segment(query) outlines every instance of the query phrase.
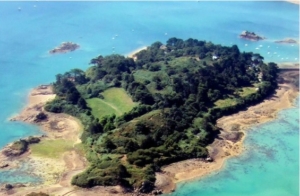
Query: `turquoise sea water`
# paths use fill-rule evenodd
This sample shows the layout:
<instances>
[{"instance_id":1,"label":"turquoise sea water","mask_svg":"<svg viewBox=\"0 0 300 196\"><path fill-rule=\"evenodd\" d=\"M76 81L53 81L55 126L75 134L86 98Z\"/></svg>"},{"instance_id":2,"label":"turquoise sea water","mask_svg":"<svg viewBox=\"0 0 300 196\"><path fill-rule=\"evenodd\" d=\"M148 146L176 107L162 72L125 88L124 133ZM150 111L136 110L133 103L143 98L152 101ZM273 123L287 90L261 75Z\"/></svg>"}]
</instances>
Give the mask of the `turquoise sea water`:
<instances>
[{"instance_id":1,"label":"turquoise sea water","mask_svg":"<svg viewBox=\"0 0 300 196\"><path fill-rule=\"evenodd\" d=\"M100 54L107 55L113 52L126 55L137 48L148 45L156 41L165 42L169 37L190 38L195 38L229 46L236 43L241 50L257 52L264 56L266 61L283 62L299 62L299 45L279 45L272 41L288 37L299 38L299 6L284 2L138 2L0 2L0 147L4 146L10 142L29 135L40 134L38 128L33 126L15 122L8 122L8 118L17 113L25 106L27 94L32 88L38 85L53 82L57 73L61 73L75 67L86 69L90 59ZM262 126L254 127L246 141L246 145L257 146L256 150L273 149L276 153L274 164L261 153L255 155L253 151L246 152L243 156L229 160L225 167L224 171L205 179L180 185L177 195L231 195L270 195L268 191L274 190L282 195L297 195L298 180L291 174L298 175L298 155L296 151L298 144L298 131L293 131L294 137L282 133L275 121ZM0 183L9 182L34 182L38 180L24 172L28 168L24 167L16 171L0 172ZM298 130L299 117L296 109L282 111L282 122L280 126L284 132L291 126ZM64 41L71 41L80 44L80 49L68 54L50 55L46 52ZM244 30L253 31L268 38L264 41L254 42L239 39L238 34ZM265 162L269 164L264 174L259 170L251 170L250 177L238 167L250 161L255 169ZM272 139L257 141L264 136L265 126L275 127L269 131L279 131ZM291 158L290 166L286 167L285 157ZM235 189L240 191L235 194Z\"/></svg>"}]
</instances>

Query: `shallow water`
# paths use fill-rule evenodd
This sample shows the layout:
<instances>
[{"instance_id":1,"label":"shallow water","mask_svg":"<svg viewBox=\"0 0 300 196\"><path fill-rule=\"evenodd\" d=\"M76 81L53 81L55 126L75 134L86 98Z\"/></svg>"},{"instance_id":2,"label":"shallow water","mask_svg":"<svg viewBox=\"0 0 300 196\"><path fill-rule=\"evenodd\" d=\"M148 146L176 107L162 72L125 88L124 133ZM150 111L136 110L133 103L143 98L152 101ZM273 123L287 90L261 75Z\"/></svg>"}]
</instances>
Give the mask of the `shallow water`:
<instances>
[{"instance_id":1,"label":"shallow water","mask_svg":"<svg viewBox=\"0 0 300 196\"><path fill-rule=\"evenodd\" d=\"M100 54L105 55L113 53L127 54L131 51L142 46L148 45L156 41L164 42L171 37L177 37L185 39L190 37L226 45L237 44L241 50L257 52L264 56L266 61L284 62L288 61L297 62L299 58L299 45L284 45L272 43L276 40L288 37L299 38L299 9L297 5L283 2L131 2L37 2L0 2L0 122L0 147L4 146L10 142L29 135L42 134L37 127L15 122L8 122L8 118L17 113L25 106L27 94L30 89L38 85L53 82L57 73L61 73L75 67L86 69L90 59ZM0 183L9 182L35 182L37 179L21 171L10 171L8 172L0 172ZM71 41L80 44L80 49L68 54L49 55L47 52L64 41ZM255 42L239 39L238 34L244 30L253 31L268 38L263 41ZM233 196L235 188L233 180L232 186L227 186L231 178L220 178L225 180L218 181L218 173L213 184L216 190L223 191L224 188L232 189ZM248 186L246 181L238 187L243 187L247 195L247 189L259 189L261 183ZM264 178L278 187L274 181L273 169L264 174ZM193 181L178 189L184 191L176 194L183 194L191 188L185 186L195 186ZM297 173L298 162L296 160L288 169ZM291 183L286 182L286 187L294 187L296 181L291 178ZM285 129L293 123L288 121L280 125ZM205 181L201 181L196 187L205 187ZM275 150L281 155L283 150L275 146ZM261 138L262 131L258 131L256 138ZM226 183L224 187L218 189L218 184ZM228 160L228 165L238 159ZM195 195L199 195L202 191L196 190ZM266 160L257 160L258 165ZM261 128L255 127L253 133L254 133ZM276 171L285 171L278 167ZM21 7L21 11L18 11L17 7ZM249 145L253 141L249 139ZM290 141L288 138L282 141Z\"/></svg>"}]
</instances>

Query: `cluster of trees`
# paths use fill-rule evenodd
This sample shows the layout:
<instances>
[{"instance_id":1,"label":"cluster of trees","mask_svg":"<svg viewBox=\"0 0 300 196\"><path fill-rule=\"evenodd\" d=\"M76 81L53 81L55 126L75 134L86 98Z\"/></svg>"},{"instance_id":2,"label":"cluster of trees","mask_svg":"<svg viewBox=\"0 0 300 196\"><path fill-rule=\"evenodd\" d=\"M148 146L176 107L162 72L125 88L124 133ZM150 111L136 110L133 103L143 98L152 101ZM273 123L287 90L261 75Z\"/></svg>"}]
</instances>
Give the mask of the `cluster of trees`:
<instances>
[{"instance_id":1,"label":"cluster of trees","mask_svg":"<svg viewBox=\"0 0 300 196\"><path fill-rule=\"evenodd\" d=\"M99 56L91 60L92 65L86 72L76 69L61 75L57 75L54 87L57 98L46 105L45 109L52 112L64 112L77 117L82 121L84 128L82 139L85 146L87 157L91 164L86 171L74 177L72 183L79 186L88 187L99 185L112 185L121 184L131 187L140 187L144 190L151 190L155 181L155 172L163 165L184 159L206 157L208 153L205 147L217 137L219 130L215 125L217 119L224 115L231 114L262 100L275 90L277 86L277 65L273 63L265 64L262 57L258 54L240 52L237 46L227 47L193 39L183 40L176 38L170 38L165 45L157 41L145 50L136 54L137 60L117 55ZM98 119L93 116L85 100L92 97L101 98L101 92L113 86L123 88L131 95L132 99L140 104L128 112L118 117L111 115ZM236 94L237 89L253 85L257 85L258 91L243 97ZM214 104L217 100L229 98L233 96L236 100L236 104L228 107L218 107ZM217 60L211 57L217 55ZM126 160L121 159L125 154ZM143 72L144 76L138 75Z\"/></svg>"}]
</instances>

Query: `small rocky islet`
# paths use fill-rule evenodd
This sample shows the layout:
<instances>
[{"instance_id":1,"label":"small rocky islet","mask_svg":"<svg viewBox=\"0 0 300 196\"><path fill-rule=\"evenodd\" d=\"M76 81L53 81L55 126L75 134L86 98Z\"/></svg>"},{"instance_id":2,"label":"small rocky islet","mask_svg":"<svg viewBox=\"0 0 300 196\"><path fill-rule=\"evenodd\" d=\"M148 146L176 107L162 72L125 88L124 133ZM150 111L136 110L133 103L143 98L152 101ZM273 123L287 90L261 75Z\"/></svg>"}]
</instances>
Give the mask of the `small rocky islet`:
<instances>
[{"instance_id":1,"label":"small rocky islet","mask_svg":"<svg viewBox=\"0 0 300 196\"><path fill-rule=\"evenodd\" d=\"M244 31L240 34L240 38L247 39L253 41L257 41L267 39L264 37L260 36L253 32L248 31Z\"/></svg>"},{"instance_id":2,"label":"small rocky islet","mask_svg":"<svg viewBox=\"0 0 300 196\"><path fill-rule=\"evenodd\" d=\"M297 44L298 43L297 40L290 38L286 38L282 40L278 40L274 42L276 43L291 44Z\"/></svg>"},{"instance_id":3,"label":"small rocky islet","mask_svg":"<svg viewBox=\"0 0 300 196\"><path fill-rule=\"evenodd\" d=\"M71 42L62 42L61 45L60 45L57 47L49 51L50 54L63 53L71 52L74 51L80 47L78 44Z\"/></svg>"}]
</instances>

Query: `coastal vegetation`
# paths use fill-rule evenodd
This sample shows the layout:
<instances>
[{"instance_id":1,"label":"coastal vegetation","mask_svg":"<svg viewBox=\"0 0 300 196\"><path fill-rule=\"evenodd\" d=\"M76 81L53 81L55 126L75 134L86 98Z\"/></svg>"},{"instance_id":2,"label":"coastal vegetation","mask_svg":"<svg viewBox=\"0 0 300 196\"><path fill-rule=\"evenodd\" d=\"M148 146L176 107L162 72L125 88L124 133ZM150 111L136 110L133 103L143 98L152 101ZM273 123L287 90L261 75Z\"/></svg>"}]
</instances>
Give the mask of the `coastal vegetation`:
<instances>
[{"instance_id":1,"label":"coastal vegetation","mask_svg":"<svg viewBox=\"0 0 300 196\"><path fill-rule=\"evenodd\" d=\"M216 124L217 118L237 112L261 101L274 92L277 86L277 75L278 69L275 63L264 63L261 55L248 52L240 52L237 46L226 47L209 42L192 39L183 40L176 38L170 38L165 45L160 42L155 42L146 49L135 54L135 59L119 55L99 56L90 60L91 67L85 71L74 69L62 74L57 75L53 87L57 96L54 100L46 104L45 109L50 112L70 114L80 119L84 130L81 137L84 147L85 155L91 165L83 172L73 177L72 184L82 187L90 187L98 185L123 185L130 189L135 189L141 192L148 192L153 189L155 181L155 173L164 165L191 158L205 158L209 157L206 146L215 140L220 131Z\"/></svg>"}]
</instances>

